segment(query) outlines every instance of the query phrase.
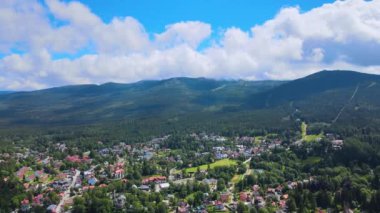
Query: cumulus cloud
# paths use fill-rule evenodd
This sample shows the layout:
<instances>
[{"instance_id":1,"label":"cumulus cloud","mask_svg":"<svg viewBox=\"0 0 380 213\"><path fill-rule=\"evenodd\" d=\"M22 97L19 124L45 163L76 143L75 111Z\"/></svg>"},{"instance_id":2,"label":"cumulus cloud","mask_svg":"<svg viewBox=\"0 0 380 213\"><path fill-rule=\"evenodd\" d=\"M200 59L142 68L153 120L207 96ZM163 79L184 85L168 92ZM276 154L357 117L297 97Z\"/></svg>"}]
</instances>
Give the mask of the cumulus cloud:
<instances>
[{"instance_id":1,"label":"cumulus cloud","mask_svg":"<svg viewBox=\"0 0 380 213\"><path fill-rule=\"evenodd\" d=\"M186 44L193 48L198 48L199 44L211 35L211 25L197 21L190 21L188 22L181 22L166 26L166 31L160 34L155 34L155 39L158 45L165 48L172 47L182 44Z\"/></svg>"},{"instance_id":2,"label":"cumulus cloud","mask_svg":"<svg viewBox=\"0 0 380 213\"><path fill-rule=\"evenodd\" d=\"M323 69L349 69L380 74L380 30L380 0L370 1L356 0L337 1L303 13L298 7L284 8L273 18L260 25L254 26L248 31L233 27L214 32L210 24L199 21L184 21L167 25L164 31L149 34L141 23L133 17L116 17L107 23L94 13L85 5L77 1L65 2L58 0L45 0L44 4L36 0L2 0L0 6L0 88L17 90L34 89L70 84L117 82L132 82L144 79L160 79L179 76L261 80L266 79L291 79L301 77ZM220 32L220 36L212 36Z\"/></svg>"}]
</instances>

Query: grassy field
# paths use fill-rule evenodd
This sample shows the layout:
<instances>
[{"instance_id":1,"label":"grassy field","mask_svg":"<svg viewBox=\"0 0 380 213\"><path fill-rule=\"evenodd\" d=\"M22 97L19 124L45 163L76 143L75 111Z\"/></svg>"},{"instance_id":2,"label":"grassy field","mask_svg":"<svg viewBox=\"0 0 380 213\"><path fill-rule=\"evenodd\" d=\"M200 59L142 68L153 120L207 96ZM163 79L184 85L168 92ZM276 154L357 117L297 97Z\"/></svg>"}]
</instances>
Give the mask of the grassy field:
<instances>
[{"instance_id":1,"label":"grassy field","mask_svg":"<svg viewBox=\"0 0 380 213\"><path fill-rule=\"evenodd\" d=\"M209 164L211 169L219 166L230 166L237 165L237 161L235 160L227 159L223 159L221 160L216 161L213 163ZM185 169L186 174L187 173L192 173L196 172L198 167L192 167L190 168ZM208 165L206 164L199 166L200 170L207 170Z\"/></svg>"},{"instance_id":2,"label":"grassy field","mask_svg":"<svg viewBox=\"0 0 380 213\"><path fill-rule=\"evenodd\" d=\"M302 140L306 142L312 142L317 141L317 140L322 138L323 137L323 133L321 133L317 135L308 135L307 132L307 124L304 122L302 122L301 126L301 130Z\"/></svg>"},{"instance_id":3,"label":"grassy field","mask_svg":"<svg viewBox=\"0 0 380 213\"><path fill-rule=\"evenodd\" d=\"M301 133L303 140L307 135L307 124L304 122L302 122L301 127Z\"/></svg>"},{"instance_id":4,"label":"grassy field","mask_svg":"<svg viewBox=\"0 0 380 213\"><path fill-rule=\"evenodd\" d=\"M317 141L317 140L322 138L324 136L321 134L317 135L307 135L302 139L306 142L312 142Z\"/></svg>"}]
</instances>

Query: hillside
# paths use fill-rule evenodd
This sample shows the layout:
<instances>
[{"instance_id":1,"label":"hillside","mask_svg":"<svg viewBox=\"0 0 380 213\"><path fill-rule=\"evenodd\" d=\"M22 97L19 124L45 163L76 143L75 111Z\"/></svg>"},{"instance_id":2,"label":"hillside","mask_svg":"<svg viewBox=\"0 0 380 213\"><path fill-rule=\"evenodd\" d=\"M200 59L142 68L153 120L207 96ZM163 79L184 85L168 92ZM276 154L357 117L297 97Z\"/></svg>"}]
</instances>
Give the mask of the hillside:
<instances>
[{"instance_id":1,"label":"hillside","mask_svg":"<svg viewBox=\"0 0 380 213\"><path fill-rule=\"evenodd\" d=\"M4 95L0 95L0 123L5 126L9 125L78 124L95 123L114 120L153 118L167 118L179 116L190 113L212 113L229 111L238 109L247 97L259 92L265 91L281 84L283 82L265 81L260 82L238 81L219 81L201 78L196 79L186 78L174 78L160 81L146 81L130 84L121 84L109 83L101 85L89 85L69 86L30 92L22 92Z\"/></svg>"},{"instance_id":2,"label":"hillside","mask_svg":"<svg viewBox=\"0 0 380 213\"><path fill-rule=\"evenodd\" d=\"M225 125L237 128L253 127L253 125L275 127L288 124L299 119L311 122L322 122L327 124L366 125L370 121L373 126L380 122L380 99L373 97L380 97L380 76L348 71L323 71L306 77L288 82L266 81L222 81L200 78L176 78L158 81L143 81L131 84L123 84L109 83L101 85L84 85L60 87L30 92L20 92L0 95L0 124L1 128L25 126L54 126L88 124L98 124L118 121L127 122L144 122L141 128L149 128L169 122L181 125Z\"/></svg>"},{"instance_id":3,"label":"hillside","mask_svg":"<svg viewBox=\"0 0 380 213\"><path fill-rule=\"evenodd\" d=\"M314 122L318 122L333 123L337 122L346 123L354 123L357 125L365 126L370 121L375 123L379 123L380 113L380 100L374 97L379 97L380 93L380 75L365 74L351 71L322 71L306 77L292 81L265 92L254 95L249 101L251 105L256 108L274 108L280 106L287 109L290 114L296 117Z\"/></svg>"},{"instance_id":4,"label":"hillside","mask_svg":"<svg viewBox=\"0 0 380 213\"><path fill-rule=\"evenodd\" d=\"M9 94L13 92L9 91L0 91L0 95L3 94Z\"/></svg>"},{"instance_id":5,"label":"hillside","mask_svg":"<svg viewBox=\"0 0 380 213\"><path fill-rule=\"evenodd\" d=\"M256 103L257 105L261 105L261 107L268 107L280 104L285 102L302 100L312 96L331 91L340 89L345 90L350 88L371 86L369 85L373 84L376 88L376 83L380 81L380 76L378 75L365 74L357 72L349 71L322 71L306 77L292 81L286 84L281 85L278 87L266 92L264 92L255 96L257 98L262 98L266 100L264 102Z\"/></svg>"}]
</instances>

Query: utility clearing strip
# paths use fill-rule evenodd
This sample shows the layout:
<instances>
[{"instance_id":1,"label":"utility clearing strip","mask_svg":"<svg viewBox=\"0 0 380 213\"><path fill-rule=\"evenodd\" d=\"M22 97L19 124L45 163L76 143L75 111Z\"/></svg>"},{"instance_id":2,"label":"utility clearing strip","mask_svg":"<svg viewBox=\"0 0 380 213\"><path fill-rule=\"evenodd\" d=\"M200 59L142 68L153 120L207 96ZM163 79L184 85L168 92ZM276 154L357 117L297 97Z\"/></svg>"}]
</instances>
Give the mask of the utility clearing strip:
<instances>
[{"instance_id":1,"label":"utility clearing strip","mask_svg":"<svg viewBox=\"0 0 380 213\"><path fill-rule=\"evenodd\" d=\"M357 93L359 88L359 85L357 85L357 86L351 97L347 103L343 106L335 118L332 122L333 123L335 123L337 121L344 110L353 99Z\"/></svg>"}]
</instances>

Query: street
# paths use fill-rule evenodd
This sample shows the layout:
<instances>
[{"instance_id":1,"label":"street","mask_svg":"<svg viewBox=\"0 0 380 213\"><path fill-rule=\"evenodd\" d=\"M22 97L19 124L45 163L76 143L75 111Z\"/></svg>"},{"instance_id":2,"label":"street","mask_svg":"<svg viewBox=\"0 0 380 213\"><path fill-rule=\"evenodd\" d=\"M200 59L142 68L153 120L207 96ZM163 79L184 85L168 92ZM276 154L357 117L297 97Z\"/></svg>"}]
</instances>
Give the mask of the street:
<instances>
[{"instance_id":1,"label":"street","mask_svg":"<svg viewBox=\"0 0 380 213\"><path fill-rule=\"evenodd\" d=\"M70 198L70 192L71 188L73 188L74 187L78 177L80 175L80 171L78 170L76 170L76 172L74 176L73 177L72 183L70 185L64 193L64 195L61 200L59 204L57 205L56 212L58 213L62 213L63 211L63 206L66 201Z\"/></svg>"}]
</instances>

